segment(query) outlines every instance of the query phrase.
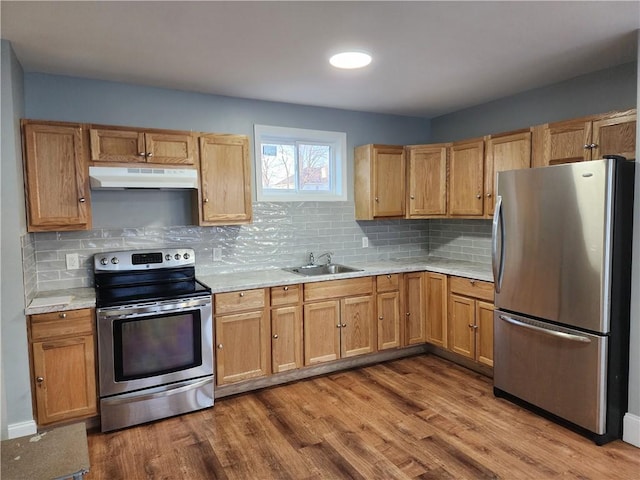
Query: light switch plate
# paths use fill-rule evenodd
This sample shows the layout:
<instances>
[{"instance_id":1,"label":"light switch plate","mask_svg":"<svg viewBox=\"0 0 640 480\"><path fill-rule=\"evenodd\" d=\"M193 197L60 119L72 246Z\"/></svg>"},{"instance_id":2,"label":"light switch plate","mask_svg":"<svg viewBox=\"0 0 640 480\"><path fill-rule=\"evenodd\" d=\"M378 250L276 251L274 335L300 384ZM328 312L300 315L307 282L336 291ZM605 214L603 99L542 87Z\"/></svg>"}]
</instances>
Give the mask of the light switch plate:
<instances>
[{"instance_id":1,"label":"light switch plate","mask_svg":"<svg viewBox=\"0 0 640 480\"><path fill-rule=\"evenodd\" d=\"M69 270L73 270L81 268L80 267L79 256L76 252L71 254L66 254L66 269Z\"/></svg>"},{"instance_id":2,"label":"light switch plate","mask_svg":"<svg viewBox=\"0 0 640 480\"><path fill-rule=\"evenodd\" d=\"M362 247L364 248L368 248L369 244L369 240L368 237L362 237Z\"/></svg>"}]
</instances>

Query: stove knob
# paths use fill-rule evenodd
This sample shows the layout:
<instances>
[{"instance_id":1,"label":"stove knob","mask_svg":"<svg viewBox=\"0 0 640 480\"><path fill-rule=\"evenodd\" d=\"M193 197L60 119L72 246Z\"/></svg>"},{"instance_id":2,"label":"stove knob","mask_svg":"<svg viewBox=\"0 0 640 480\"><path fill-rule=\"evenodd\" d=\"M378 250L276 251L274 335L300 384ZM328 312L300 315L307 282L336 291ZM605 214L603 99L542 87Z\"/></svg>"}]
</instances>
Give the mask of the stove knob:
<instances>
[{"instance_id":1,"label":"stove knob","mask_svg":"<svg viewBox=\"0 0 640 480\"><path fill-rule=\"evenodd\" d=\"M105 257L104 257L100 260L100 264L104 266L106 266L108 263L108 259Z\"/></svg>"},{"instance_id":2,"label":"stove knob","mask_svg":"<svg viewBox=\"0 0 640 480\"><path fill-rule=\"evenodd\" d=\"M111 260L112 265L113 264L117 264L119 263L119 259L117 257L113 257Z\"/></svg>"},{"instance_id":3,"label":"stove knob","mask_svg":"<svg viewBox=\"0 0 640 480\"><path fill-rule=\"evenodd\" d=\"M180 260L181 256L178 252L177 255L176 253L174 257L175 259L176 260Z\"/></svg>"},{"instance_id":4,"label":"stove knob","mask_svg":"<svg viewBox=\"0 0 640 480\"><path fill-rule=\"evenodd\" d=\"M172 258L170 254L166 254L165 256L165 260L168 261L170 261Z\"/></svg>"},{"instance_id":5,"label":"stove knob","mask_svg":"<svg viewBox=\"0 0 640 480\"><path fill-rule=\"evenodd\" d=\"M191 257L190 256L189 253L184 253L183 256L184 259L187 260Z\"/></svg>"}]
</instances>

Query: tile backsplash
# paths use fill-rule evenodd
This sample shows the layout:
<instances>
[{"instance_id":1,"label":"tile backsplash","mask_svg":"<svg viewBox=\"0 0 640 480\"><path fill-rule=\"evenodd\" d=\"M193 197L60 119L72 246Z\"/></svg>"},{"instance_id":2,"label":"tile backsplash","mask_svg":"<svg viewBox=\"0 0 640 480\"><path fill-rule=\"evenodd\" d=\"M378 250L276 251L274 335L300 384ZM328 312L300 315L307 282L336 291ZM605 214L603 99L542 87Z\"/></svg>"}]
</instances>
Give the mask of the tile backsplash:
<instances>
[{"instance_id":1,"label":"tile backsplash","mask_svg":"<svg viewBox=\"0 0 640 480\"><path fill-rule=\"evenodd\" d=\"M252 224L236 226L208 227L188 226L93 229L89 231L33 233L23 236L23 266L25 274L25 294L27 302L38 291L93 286L93 254L108 251L182 246L195 249L197 270L198 275L294 266L307 262L309 251L317 255L329 251L333 252L333 262L345 264L405 257L424 257L428 255L486 263L490 263L491 223L487 220L399 220L355 221L354 204L347 202L303 202L299 203L254 203L254 220ZM79 253L81 269L67 271L65 258L68 253ZM220 249L221 260L214 260L214 249ZM370 245L366 248L362 247L362 237L367 237Z\"/></svg>"}]
</instances>

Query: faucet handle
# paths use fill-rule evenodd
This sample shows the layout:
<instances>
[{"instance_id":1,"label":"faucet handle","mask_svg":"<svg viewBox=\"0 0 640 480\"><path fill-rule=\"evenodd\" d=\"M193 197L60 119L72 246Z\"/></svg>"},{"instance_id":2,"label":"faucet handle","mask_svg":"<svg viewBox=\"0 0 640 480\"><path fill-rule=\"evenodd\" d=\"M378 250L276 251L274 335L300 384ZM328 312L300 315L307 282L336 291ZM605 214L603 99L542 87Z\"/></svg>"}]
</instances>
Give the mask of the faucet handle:
<instances>
[{"instance_id":1,"label":"faucet handle","mask_svg":"<svg viewBox=\"0 0 640 480\"><path fill-rule=\"evenodd\" d=\"M309 255L309 265L313 265L315 262L315 260L313 252L310 252Z\"/></svg>"}]
</instances>

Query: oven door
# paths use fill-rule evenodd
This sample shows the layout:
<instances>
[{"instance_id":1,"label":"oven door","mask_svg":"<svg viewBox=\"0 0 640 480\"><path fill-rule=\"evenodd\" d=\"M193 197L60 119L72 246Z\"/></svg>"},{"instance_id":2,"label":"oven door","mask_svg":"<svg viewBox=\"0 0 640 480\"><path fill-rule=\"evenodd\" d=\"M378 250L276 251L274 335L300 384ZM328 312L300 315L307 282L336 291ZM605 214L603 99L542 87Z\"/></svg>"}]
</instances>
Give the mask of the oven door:
<instances>
[{"instance_id":1,"label":"oven door","mask_svg":"<svg viewBox=\"0 0 640 480\"><path fill-rule=\"evenodd\" d=\"M126 306L97 308L97 318L100 396L104 397L196 378L213 375L212 314L211 297L201 297Z\"/></svg>"}]
</instances>

